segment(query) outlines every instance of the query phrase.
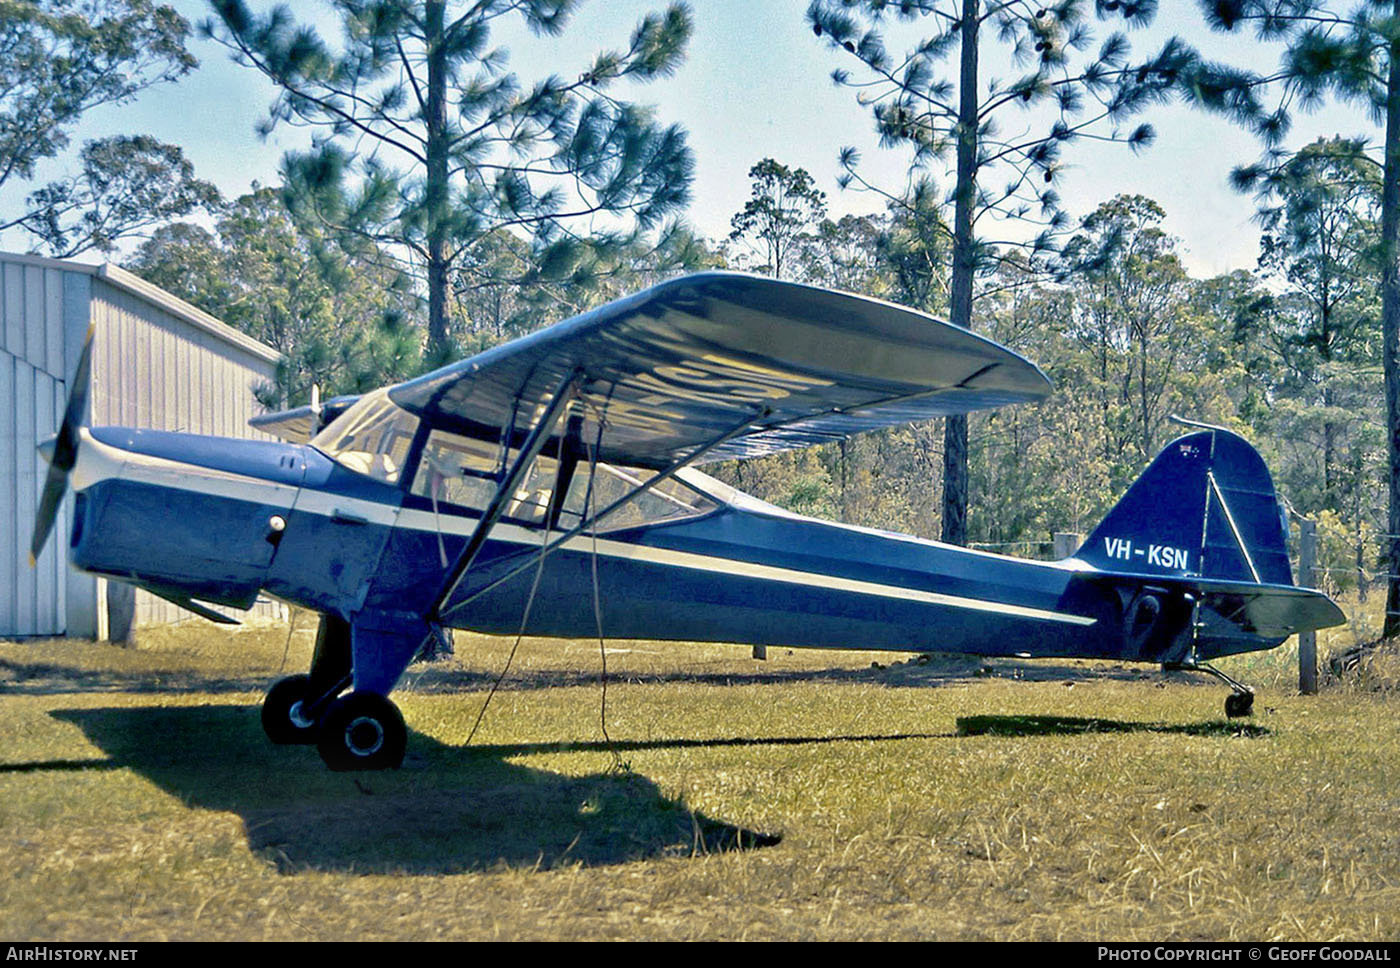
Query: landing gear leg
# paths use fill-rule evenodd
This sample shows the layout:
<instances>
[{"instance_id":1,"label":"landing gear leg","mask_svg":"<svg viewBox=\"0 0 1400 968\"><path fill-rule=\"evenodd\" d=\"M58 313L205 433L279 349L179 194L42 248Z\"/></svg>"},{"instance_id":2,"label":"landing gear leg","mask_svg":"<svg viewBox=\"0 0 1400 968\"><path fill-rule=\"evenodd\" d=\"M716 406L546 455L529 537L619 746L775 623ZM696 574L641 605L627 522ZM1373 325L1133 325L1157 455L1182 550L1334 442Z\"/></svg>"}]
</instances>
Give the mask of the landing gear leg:
<instances>
[{"instance_id":1,"label":"landing gear leg","mask_svg":"<svg viewBox=\"0 0 1400 968\"><path fill-rule=\"evenodd\" d=\"M294 675L278 681L270 690L264 700L261 712L261 720L265 733L273 743L281 745L312 745L317 743L317 727L327 708L350 684L351 660L350 625L336 616L324 615L321 620L309 675Z\"/></svg>"},{"instance_id":2,"label":"landing gear leg","mask_svg":"<svg viewBox=\"0 0 1400 968\"><path fill-rule=\"evenodd\" d=\"M1191 659L1182 662L1164 664L1163 671L1187 671L1204 673L1213 676L1231 687L1232 691L1225 701L1225 713L1228 718L1238 718L1251 715L1255 696L1253 689L1212 666Z\"/></svg>"},{"instance_id":3,"label":"landing gear leg","mask_svg":"<svg viewBox=\"0 0 1400 968\"><path fill-rule=\"evenodd\" d=\"M330 768L337 771L396 769L402 764L406 750L407 732L403 717L396 705L387 698L413 657L434 629L424 621L405 621L401 614L366 610L357 614L345 637L348 644L344 669L350 670L318 717L314 739L321 757ZM342 696L338 693L353 682L353 689Z\"/></svg>"}]
</instances>

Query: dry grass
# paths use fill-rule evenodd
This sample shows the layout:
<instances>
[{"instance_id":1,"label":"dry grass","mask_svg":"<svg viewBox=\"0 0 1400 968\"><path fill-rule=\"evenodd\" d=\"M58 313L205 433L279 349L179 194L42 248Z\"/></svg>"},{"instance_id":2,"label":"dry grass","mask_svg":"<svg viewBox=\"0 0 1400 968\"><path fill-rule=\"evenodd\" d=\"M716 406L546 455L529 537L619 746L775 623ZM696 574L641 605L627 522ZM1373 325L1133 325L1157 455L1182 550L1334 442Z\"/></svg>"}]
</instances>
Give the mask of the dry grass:
<instances>
[{"instance_id":1,"label":"dry grass","mask_svg":"<svg viewBox=\"0 0 1400 968\"><path fill-rule=\"evenodd\" d=\"M770 651L766 664L733 647L615 643L609 654L608 727L617 749L600 741L597 644L527 641L471 748L462 746L509 642L459 635L457 660L413 670L399 700L413 733L404 770L362 777L327 774L312 749L269 747L258 728L256 701L283 664L284 630L233 632L193 625L146 635L134 650L67 642L0 645L0 723L9 745L0 768L0 936L19 939L836 938L1392 939L1400 935L1400 758L1393 691L1345 686L1305 699L1290 690L1286 658L1237 660L1231 671L1263 681L1252 729L1222 721L1223 688L1127 666L946 660L920 665L883 655ZM311 635L296 634L285 669L305 668Z\"/></svg>"}]
</instances>

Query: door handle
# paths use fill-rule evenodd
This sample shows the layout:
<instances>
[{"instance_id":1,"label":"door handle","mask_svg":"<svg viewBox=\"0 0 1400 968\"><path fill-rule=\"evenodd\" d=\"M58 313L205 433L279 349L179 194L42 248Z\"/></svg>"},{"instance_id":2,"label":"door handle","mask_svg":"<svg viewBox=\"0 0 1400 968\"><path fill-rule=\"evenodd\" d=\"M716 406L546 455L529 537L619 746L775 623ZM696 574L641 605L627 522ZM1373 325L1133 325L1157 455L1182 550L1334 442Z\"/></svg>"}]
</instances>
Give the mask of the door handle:
<instances>
[{"instance_id":1,"label":"door handle","mask_svg":"<svg viewBox=\"0 0 1400 968\"><path fill-rule=\"evenodd\" d=\"M370 523L367 518L352 514L339 508L335 508L332 514L332 520L336 523L350 525L357 525L362 526Z\"/></svg>"}]
</instances>

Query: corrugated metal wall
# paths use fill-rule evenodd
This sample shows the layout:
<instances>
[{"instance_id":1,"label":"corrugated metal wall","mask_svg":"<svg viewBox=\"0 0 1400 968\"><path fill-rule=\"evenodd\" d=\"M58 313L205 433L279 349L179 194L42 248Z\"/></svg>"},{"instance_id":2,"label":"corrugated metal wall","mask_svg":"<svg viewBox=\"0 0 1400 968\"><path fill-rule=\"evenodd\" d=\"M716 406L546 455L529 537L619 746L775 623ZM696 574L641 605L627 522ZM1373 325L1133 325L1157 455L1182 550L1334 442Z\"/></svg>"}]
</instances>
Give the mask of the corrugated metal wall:
<instances>
[{"instance_id":1,"label":"corrugated metal wall","mask_svg":"<svg viewBox=\"0 0 1400 968\"><path fill-rule=\"evenodd\" d=\"M95 635L101 626L99 582L68 569L63 551L70 521L67 500L36 569L29 569L27 558L36 505L47 468L35 450L37 443L54 433L66 402L68 383L89 321L96 325L90 422L236 437L260 436L246 422L258 409L251 386L274 378L275 353L124 272L30 257L0 254L0 469L15 468L14 474L0 473L0 635ZM136 623L180 621L191 614L144 592L137 594ZM271 603L257 605L254 616L275 617L280 608Z\"/></svg>"},{"instance_id":2,"label":"corrugated metal wall","mask_svg":"<svg viewBox=\"0 0 1400 968\"><path fill-rule=\"evenodd\" d=\"M41 265L0 260L0 468L14 470L0 475L0 594L0 634L57 634L66 627L68 578L63 539L50 540L34 569L28 565L28 553L37 504L47 468L35 447L54 432L65 401L70 361L76 362L76 349L69 353L71 335L66 332L65 293L67 272ZM61 537L69 531L69 504L66 500L54 529Z\"/></svg>"}]
</instances>

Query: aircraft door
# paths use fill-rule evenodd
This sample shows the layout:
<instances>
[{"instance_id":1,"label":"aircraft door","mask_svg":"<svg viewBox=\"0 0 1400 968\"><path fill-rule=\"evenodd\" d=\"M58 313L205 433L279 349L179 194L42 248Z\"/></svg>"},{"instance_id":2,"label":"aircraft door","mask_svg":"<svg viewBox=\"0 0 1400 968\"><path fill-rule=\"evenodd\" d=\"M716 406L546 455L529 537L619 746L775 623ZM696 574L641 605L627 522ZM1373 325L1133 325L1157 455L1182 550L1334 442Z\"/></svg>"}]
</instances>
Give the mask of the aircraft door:
<instances>
[{"instance_id":1,"label":"aircraft door","mask_svg":"<svg viewBox=\"0 0 1400 968\"><path fill-rule=\"evenodd\" d=\"M268 573L266 588L273 594L299 604L347 616L359 610L399 514L402 494L396 487L375 487L372 494L355 496L317 486L313 469L309 466L307 482L298 493Z\"/></svg>"},{"instance_id":2,"label":"aircraft door","mask_svg":"<svg viewBox=\"0 0 1400 968\"><path fill-rule=\"evenodd\" d=\"M378 394L360 401L306 448L306 471L269 570L266 588L275 595L318 610L348 616L360 610L400 514L403 493L398 485L410 452L418 421Z\"/></svg>"}]
</instances>

